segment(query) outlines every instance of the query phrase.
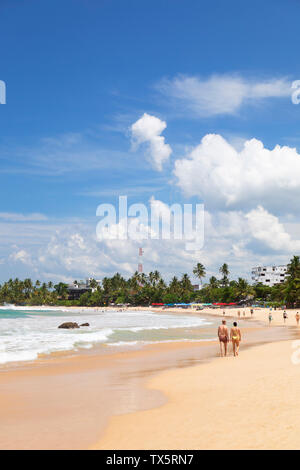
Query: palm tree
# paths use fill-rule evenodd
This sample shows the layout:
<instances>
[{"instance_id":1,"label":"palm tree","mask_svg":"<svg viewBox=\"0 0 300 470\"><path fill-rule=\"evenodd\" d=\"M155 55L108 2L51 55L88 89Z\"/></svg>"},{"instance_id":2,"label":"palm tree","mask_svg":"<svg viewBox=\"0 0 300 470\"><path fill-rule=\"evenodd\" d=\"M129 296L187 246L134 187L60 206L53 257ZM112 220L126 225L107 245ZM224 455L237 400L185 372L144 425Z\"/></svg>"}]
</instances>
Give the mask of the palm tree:
<instances>
[{"instance_id":1,"label":"palm tree","mask_svg":"<svg viewBox=\"0 0 300 470\"><path fill-rule=\"evenodd\" d=\"M112 288L115 290L120 289L118 288L123 288L126 286L126 282L124 278L122 277L120 273L117 272L111 279Z\"/></svg>"},{"instance_id":2,"label":"palm tree","mask_svg":"<svg viewBox=\"0 0 300 470\"><path fill-rule=\"evenodd\" d=\"M176 276L174 276L171 281L169 285L169 288L174 291L178 291L180 288L180 282Z\"/></svg>"},{"instance_id":3,"label":"palm tree","mask_svg":"<svg viewBox=\"0 0 300 470\"><path fill-rule=\"evenodd\" d=\"M163 279L161 279L163 278L159 279L157 286L158 289L162 290L166 289L166 285Z\"/></svg>"},{"instance_id":4,"label":"palm tree","mask_svg":"<svg viewBox=\"0 0 300 470\"><path fill-rule=\"evenodd\" d=\"M140 287L139 282L139 274L136 270L132 277L128 280L128 285L131 290L132 288L132 293L134 293L138 291Z\"/></svg>"},{"instance_id":5,"label":"palm tree","mask_svg":"<svg viewBox=\"0 0 300 470\"><path fill-rule=\"evenodd\" d=\"M68 285L64 283L61 282L55 285L54 286L55 291L57 295L63 299L67 299L68 295Z\"/></svg>"},{"instance_id":6,"label":"palm tree","mask_svg":"<svg viewBox=\"0 0 300 470\"><path fill-rule=\"evenodd\" d=\"M25 291L27 297L30 297L32 290L33 287L31 279L27 278L26 280L25 278L23 285L24 283L24 287Z\"/></svg>"},{"instance_id":7,"label":"palm tree","mask_svg":"<svg viewBox=\"0 0 300 470\"><path fill-rule=\"evenodd\" d=\"M240 300L252 297L253 299L255 292L254 288L250 285L249 284L246 280L242 278L238 278L238 280L235 289L237 298Z\"/></svg>"},{"instance_id":8,"label":"palm tree","mask_svg":"<svg viewBox=\"0 0 300 470\"><path fill-rule=\"evenodd\" d=\"M211 276L213 277L210 277L209 282L209 286L211 289L215 289L218 288L218 281L216 277L215 276Z\"/></svg>"},{"instance_id":9,"label":"palm tree","mask_svg":"<svg viewBox=\"0 0 300 470\"><path fill-rule=\"evenodd\" d=\"M91 279L89 282L89 286L93 289L96 289L98 285L97 281L95 279Z\"/></svg>"},{"instance_id":10,"label":"palm tree","mask_svg":"<svg viewBox=\"0 0 300 470\"><path fill-rule=\"evenodd\" d=\"M300 260L299 256L294 256L288 265L287 270L288 275L286 281L282 285L283 289L283 293L288 304L292 305L294 304L298 304L300 300Z\"/></svg>"},{"instance_id":11,"label":"palm tree","mask_svg":"<svg viewBox=\"0 0 300 470\"><path fill-rule=\"evenodd\" d=\"M300 276L300 260L299 256L294 256L292 260L290 262L287 267L287 273L291 279L299 278Z\"/></svg>"},{"instance_id":12,"label":"palm tree","mask_svg":"<svg viewBox=\"0 0 300 470\"><path fill-rule=\"evenodd\" d=\"M181 284L182 289L185 291L191 291L193 290L193 286L192 285L189 277L188 274L183 274L180 282Z\"/></svg>"},{"instance_id":13,"label":"palm tree","mask_svg":"<svg viewBox=\"0 0 300 470\"><path fill-rule=\"evenodd\" d=\"M154 286L155 284L155 277L153 272L150 272L148 276L150 284L152 285L150 286Z\"/></svg>"},{"instance_id":14,"label":"palm tree","mask_svg":"<svg viewBox=\"0 0 300 470\"><path fill-rule=\"evenodd\" d=\"M147 277L145 273L139 273L139 279L140 283L143 287L147 285Z\"/></svg>"},{"instance_id":15,"label":"palm tree","mask_svg":"<svg viewBox=\"0 0 300 470\"><path fill-rule=\"evenodd\" d=\"M223 276L223 277L221 281L223 286L226 287L229 283L229 272L228 265L225 263L220 267L219 271Z\"/></svg>"},{"instance_id":16,"label":"palm tree","mask_svg":"<svg viewBox=\"0 0 300 470\"><path fill-rule=\"evenodd\" d=\"M157 284L161 279L161 275L158 270L155 270L153 274L154 274L154 280Z\"/></svg>"},{"instance_id":17,"label":"palm tree","mask_svg":"<svg viewBox=\"0 0 300 470\"><path fill-rule=\"evenodd\" d=\"M202 278L204 278L206 274L206 271L204 265L200 263L197 263L197 264L193 270L193 274L200 280L201 287L202 285Z\"/></svg>"}]
</instances>

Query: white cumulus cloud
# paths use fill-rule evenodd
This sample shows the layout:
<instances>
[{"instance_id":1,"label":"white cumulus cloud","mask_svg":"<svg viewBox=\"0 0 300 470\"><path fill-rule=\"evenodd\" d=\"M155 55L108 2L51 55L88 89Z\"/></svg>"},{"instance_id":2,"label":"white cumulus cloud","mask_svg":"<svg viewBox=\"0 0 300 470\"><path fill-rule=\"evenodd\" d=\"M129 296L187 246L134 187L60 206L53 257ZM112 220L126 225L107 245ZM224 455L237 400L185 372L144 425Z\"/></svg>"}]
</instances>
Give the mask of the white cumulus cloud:
<instances>
[{"instance_id":1,"label":"white cumulus cloud","mask_svg":"<svg viewBox=\"0 0 300 470\"><path fill-rule=\"evenodd\" d=\"M238 209L249 210L260 204L273 212L279 211L288 213L298 211L297 202L300 195L300 157L295 148L277 145L271 150L267 149L262 142L256 139L246 140L240 152L218 134L209 134L204 137L199 145L192 150L186 157L175 162L174 173L177 179L177 183L187 196L199 196L209 209L213 208L226 209Z\"/></svg>"},{"instance_id":2,"label":"white cumulus cloud","mask_svg":"<svg viewBox=\"0 0 300 470\"><path fill-rule=\"evenodd\" d=\"M142 144L146 144L148 147L147 153L153 166L156 170L161 171L163 166L163 163L168 160L172 152L171 147L165 143L165 138L161 135L167 126L166 122L161 120L155 116L144 113L144 115L132 125L130 129L134 148L136 148Z\"/></svg>"},{"instance_id":3,"label":"white cumulus cloud","mask_svg":"<svg viewBox=\"0 0 300 470\"><path fill-rule=\"evenodd\" d=\"M12 261L16 262L20 262L27 265L31 265L32 263L31 255L26 250L22 249L20 250L18 250L10 254L9 259Z\"/></svg>"},{"instance_id":4,"label":"white cumulus cloud","mask_svg":"<svg viewBox=\"0 0 300 470\"><path fill-rule=\"evenodd\" d=\"M300 240L293 240L290 235L285 229L284 226L277 217L271 214L259 205L257 208L250 211L246 216L248 220L250 232L254 238L264 243L272 249L274 250L286 252L296 252L300 250Z\"/></svg>"}]
</instances>

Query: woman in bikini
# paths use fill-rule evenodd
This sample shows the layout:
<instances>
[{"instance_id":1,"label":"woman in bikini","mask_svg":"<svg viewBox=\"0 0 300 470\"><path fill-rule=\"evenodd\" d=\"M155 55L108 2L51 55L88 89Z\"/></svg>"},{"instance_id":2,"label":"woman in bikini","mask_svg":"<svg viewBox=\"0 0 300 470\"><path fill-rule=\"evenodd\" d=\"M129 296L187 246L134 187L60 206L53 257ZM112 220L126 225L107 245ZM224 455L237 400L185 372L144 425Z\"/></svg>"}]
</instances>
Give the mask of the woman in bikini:
<instances>
[{"instance_id":1,"label":"woman in bikini","mask_svg":"<svg viewBox=\"0 0 300 470\"><path fill-rule=\"evenodd\" d=\"M238 356L239 351L239 347L241 340L241 334L240 330L237 326L237 324L238 323L234 322L230 334L230 338L232 342L234 356Z\"/></svg>"}]
</instances>

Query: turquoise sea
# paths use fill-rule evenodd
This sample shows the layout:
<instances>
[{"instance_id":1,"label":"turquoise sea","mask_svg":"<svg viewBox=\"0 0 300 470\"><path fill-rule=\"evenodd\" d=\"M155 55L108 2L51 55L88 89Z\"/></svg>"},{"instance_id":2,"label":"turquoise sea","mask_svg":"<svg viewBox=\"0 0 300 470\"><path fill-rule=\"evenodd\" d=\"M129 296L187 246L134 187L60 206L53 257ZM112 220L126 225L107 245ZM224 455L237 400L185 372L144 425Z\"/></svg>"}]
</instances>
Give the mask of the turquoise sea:
<instances>
[{"instance_id":1,"label":"turquoise sea","mask_svg":"<svg viewBox=\"0 0 300 470\"><path fill-rule=\"evenodd\" d=\"M42 309L38 307L17 307L10 305L8 306L0 307L0 364L22 361L32 361L41 355L45 355L60 351L78 351L82 349L89 349L96 345L110 346L112 347L140 345L160 341L192 340L197 341L205 341L213 336L209 329L216 324L216 320L209 320L182 312L182 314L160 313L150 311L142 311L118 310L112 311L90 310L58 309L54 308ZM58 329L59 325L66 321L74 321L78 323L89 323L91 327L83 327L79 329L70 330Z\"/></svg>"}]
</instances>

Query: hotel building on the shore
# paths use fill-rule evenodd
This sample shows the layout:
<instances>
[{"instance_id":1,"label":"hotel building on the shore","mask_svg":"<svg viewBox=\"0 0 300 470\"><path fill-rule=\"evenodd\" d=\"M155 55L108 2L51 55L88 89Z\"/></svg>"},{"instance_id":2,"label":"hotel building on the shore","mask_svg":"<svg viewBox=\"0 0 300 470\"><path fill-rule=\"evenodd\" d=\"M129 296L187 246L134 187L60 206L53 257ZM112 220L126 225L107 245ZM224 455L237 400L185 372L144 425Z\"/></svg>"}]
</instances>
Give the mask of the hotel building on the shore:
<instances>
[{"instance_id":1,"label":"hotel building on the shore","mask_svg":"<svg viewBox=\"0 0 300 470\"><path fill-rule=\"evenodd\" d=\"M252 280L258 283L262 283L264 285L272 287L276 284L282 283L285 281L287 274L287 265L280 265L278 266L261 266L252 268Z\"/></svg>"},{"instance_id":2,"label":"hotel building on the shore","mask_svg":"<svg viewBox=\"0 0 300 470\"><path fill-rule=\"evenodd\" d=\"M90 282L93 278L89 278L85 281L75 282L75 280L73 284L68 285L67 291L68 291L69 300L79 300L81 295L87 292L93 292L97 289L96 288L90 286ZM96 281L99 286L101 282L100 280L96 280Z\"/></svg>"}]
</instances>

